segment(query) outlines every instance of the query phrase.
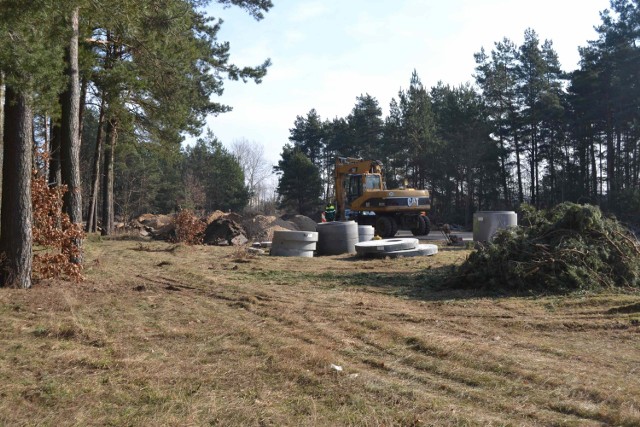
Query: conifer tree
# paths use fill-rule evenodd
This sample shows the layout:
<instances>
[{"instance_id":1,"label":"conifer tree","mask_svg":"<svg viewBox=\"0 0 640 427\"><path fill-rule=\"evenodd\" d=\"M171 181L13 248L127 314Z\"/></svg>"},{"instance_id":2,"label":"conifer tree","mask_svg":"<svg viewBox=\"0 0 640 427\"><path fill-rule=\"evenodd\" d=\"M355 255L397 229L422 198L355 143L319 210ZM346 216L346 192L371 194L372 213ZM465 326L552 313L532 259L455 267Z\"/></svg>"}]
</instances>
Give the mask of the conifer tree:
<instances>
[{"instance_id":1,"label":"conifer tree","mask_svg":"<svg viewBox=\"0 0 640 427\"><path fill-rule=\"evenodd\" d=\"M318 169L304 153L300 149L287 143L284 148L277 166L273 170L280 175L277 188L277 193L281 196L280 204L282 208L304 215L309 215L315 213L321 204L320 197L322 193L322 183Z\"/></svg>"},{"instance_id":2,"label":"conifer tree","mask_svg":"<svg viewBox=\"0 0 640 427\"><path fill-rule=\"evenodd\" d=\"M0 71L5 74L6 92L4 110L4 123L3 144L4 152L0 233L0 250L4 255L1 282L3 286L26 288L31 287L32 257L32 219L31 196L33 111L36 105L36 94L41 102L54 99L62 83L60 76L62 72L61 49L57 43L57 28L49 23L57 11L54 2L43 0L28 2L5 0L0 5L3 19L0 23Z\"/></svg>"}]
</instances>

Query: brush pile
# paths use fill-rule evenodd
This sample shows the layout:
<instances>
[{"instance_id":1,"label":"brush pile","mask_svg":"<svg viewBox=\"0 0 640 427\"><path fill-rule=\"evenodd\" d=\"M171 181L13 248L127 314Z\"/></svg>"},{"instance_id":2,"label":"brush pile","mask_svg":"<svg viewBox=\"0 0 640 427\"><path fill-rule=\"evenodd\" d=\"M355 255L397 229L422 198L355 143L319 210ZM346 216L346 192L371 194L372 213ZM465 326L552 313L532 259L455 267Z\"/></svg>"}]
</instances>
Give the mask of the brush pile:
<instances>
[{"instance_id":1,"label":"brush pile","mask_svg":"<svg viewBox=\"0 0 640 427\"><path fill-rule=\"evenodd\" d=\"M492 242L472 253L451 279L456 285L467 287L479 287L488 289L548 292L559 292L583 289L597 289L619 287L640 287L640 245L635 236L615 219L604 217L599 208L594 206L565 203L547 211L538 211L526 205L520 220L521 227L499 231Z\"/></svg>"}]
</instances>

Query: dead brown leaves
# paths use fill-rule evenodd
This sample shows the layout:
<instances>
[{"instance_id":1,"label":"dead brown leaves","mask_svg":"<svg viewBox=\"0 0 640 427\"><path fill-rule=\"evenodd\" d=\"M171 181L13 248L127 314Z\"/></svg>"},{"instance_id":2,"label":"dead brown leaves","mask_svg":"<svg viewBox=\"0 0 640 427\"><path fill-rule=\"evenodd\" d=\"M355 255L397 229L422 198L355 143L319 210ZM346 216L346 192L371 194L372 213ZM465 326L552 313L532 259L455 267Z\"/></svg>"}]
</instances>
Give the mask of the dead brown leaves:
<instances>
[{"instance_id":1,"label":"dead brown leaves","mask_svg":"<svg viewBox=\"0 0 640 427\"><path fill-rule=\"evenodd\" d=\"M184 243L188 245L193 245L202 244L204 236L204 232L206 228L206 224L196 216L192 210L186 209L178 213L175 218L175 237L171 240L175 243Z\"/></svg>"},{"instance_id":2,"label":"dead brown leaves","mask_svg":"<svg viewBox=\"0 0 640 427\"><path fill-rule=\"evenodd\" d=\"M63 196L67 190L66 186L49 186L45 177L40 175L34 170L31 184L33 211L33 225L32 229L34 245L38 253L34 254L33 263L33 271L36 279L47 279L65 277L77 281L82 280L82 264L75 262L81 255L79 244L84 238L84 233L80 224L72 224L67 214L62 212Z\"/></svg>"}]
</instances>

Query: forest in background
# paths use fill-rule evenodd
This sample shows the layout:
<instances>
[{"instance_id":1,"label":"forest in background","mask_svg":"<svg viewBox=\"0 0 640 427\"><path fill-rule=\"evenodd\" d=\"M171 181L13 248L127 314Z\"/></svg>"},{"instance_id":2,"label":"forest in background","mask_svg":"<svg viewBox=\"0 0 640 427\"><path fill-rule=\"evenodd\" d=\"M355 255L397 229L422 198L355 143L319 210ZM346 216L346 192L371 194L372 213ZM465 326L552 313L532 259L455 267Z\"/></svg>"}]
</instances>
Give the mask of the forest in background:
<instances>
[{"instance_id":1,"label":"forest in background","mask_svg":"<svg viewBox=\"0 0 640 427\"><path fill-rule=\"evenodd\" d=\"M125 220L144 212L167 212L185 208L235 210L274 206L261 184L268 173L261 165L258 145L240 139L230 151L210 131L189 148L183 145L186 135L200 135L206 116L228 112L230 107L213 100L222 94L224 79L261 82L270 64L268 59L256 66L240 67L229 62L229 44L216 38L222 22L204 12L206 6L240 7L259 21L272 6L271 0L169 0L140 2L88 0L1 0L0 71L3 159L0 249L4 254L2 284L30 287L34 230L43 225L33 206L40 192L59 191L65 195L61 205L72 227L112 234L116 217ZM581 68L569 73L562 71L551 41L541 41L535 31L527 28L521 46L507 38L476 54L475 83L453 87L439 83L428 90L414 71L408 87L391 100L388 117L383 117L378 101L367 94L359 96L349 117L323 120L315 109L296 118L278 166L280 206L285 209L317 209L332 196L332 166L336 155L383 159L390 188L408 179L409 186L429 189L433 197L433 220L468 224L474 210L517 208L523 201L538 207L550 207L562 201L589 202L631 220L640 211L639 90L640 9L638 0L613 0L597 28L599 37L580 48ZM62 255L81 266L81 251L63 247ZM82 235L70 233L71 247L81 248ZM46 223L53 230L66 224L61 219ZM41 197L51 210L58 205L49 197ZM56 234L37 232L35 238Z\"/></svg>"},{"instance_id":2,"label":"forest in background","mask_svg":"<svg viewBox=\"0 0 640 427\"><path fill-rule=\"evenodd\" d=\"M521 45L506 38L495 43L491 52L481 49L476 55L475 83L454 87L440 83L430 88L424 87L416 71L412 74L408 88L400 90L397 97L390 101L388 116L384 117L378 100L368 94L359 95L349 116L324 119L315 109L297 117L290 131L290 143L283 151L280 169L301 167L291 165L292 151L299 151L314 165L323 186L310 179L315 188L304 197L331 199L333 195L332 169L337 155L382 160L386 168L386 178L389 189L401 185L406 177L411 187L430 190L433 201L431 216L437 221L470 225L474 210L514 209L524 202L540 208L548 208L565 201L594 204L625 219L637 221L640 209L640 9L638 1L612 0L610 9L601 14L602 21L597 27L598 38L579 48L580 68L571 72L563 71L551 40L542 40L533 29L526 29ZM284 201L295 201L297 194L288 195L289 187L285 185ZM292 174L282 173L286 183Z\"/></svg>"},{"instance_id":3,"label":"forest in background","mask_svg":"<svg viewBox=\"0 0 640 427\"><path fill-rule=\"evenodd\" d=\"M251 195L245 183L241 162L210 133L188 148L181 147L185 135L200 135L206 116L227 112L231 108L214 100L222 94L224 80L261 81L271 63L268 59L256 66L238 66L229 62L230 44L216 38L223 22L205 13L209 5L241 8L259 21L272 6L271 0L156 0L152 1L52 0L1 0L0 5L0 73L3 158L0 246L1 257L0 285L30 288L33 269L41 273L51 269L42 266L43 258L56 263L65 259L75 266L82 266L82 228L108 235L113 234L116 216L133 215L138 210L175 210L193 205L203 209L245 207Z\"/></svg>"}]
</instances>

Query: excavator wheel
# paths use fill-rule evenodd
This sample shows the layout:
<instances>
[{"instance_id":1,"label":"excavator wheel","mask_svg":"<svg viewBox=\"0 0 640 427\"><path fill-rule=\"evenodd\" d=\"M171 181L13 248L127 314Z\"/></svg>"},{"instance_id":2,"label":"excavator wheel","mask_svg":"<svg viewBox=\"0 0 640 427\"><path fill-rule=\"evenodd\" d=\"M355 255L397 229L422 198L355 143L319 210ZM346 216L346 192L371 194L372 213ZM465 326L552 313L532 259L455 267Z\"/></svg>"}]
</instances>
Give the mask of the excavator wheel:
<instances>
[{"instance_id":1,"label":"excavator wheel","mask_svg":"<svg viewBox=\"0 0 640 427\"><path fill-rule=\"evenodd\" d=\"M417 236L428 235L430 231L430 221L428 217L421 215L419 216L418 217L418 226L415 228L411 229L412 235Z\"/></svg>"},{"instance_id":2,"label":"excavator wheel","mask_svg":"<svg viewBox=\"0 0 640 427\"><path fill-rule=\"evenodd\" d=\"M431 227L430 220L427 216L422 216L420 217L424 218L425 225L425 229L424 234L425 236L429 234L430 232Z\"/></svg>"},{"instance_id":3,"label":"excavator wheel","mask_svg":"<svg viewBox=\"0 0 640 427\"><path fill-rule=\"evenodd\" d=\"M386 216L381 216L377 218L375 225L375 234L383 238L387 238L394 237L398 230L398 226L396 222L393 218Z\"/></svg>"}]
</instances>

